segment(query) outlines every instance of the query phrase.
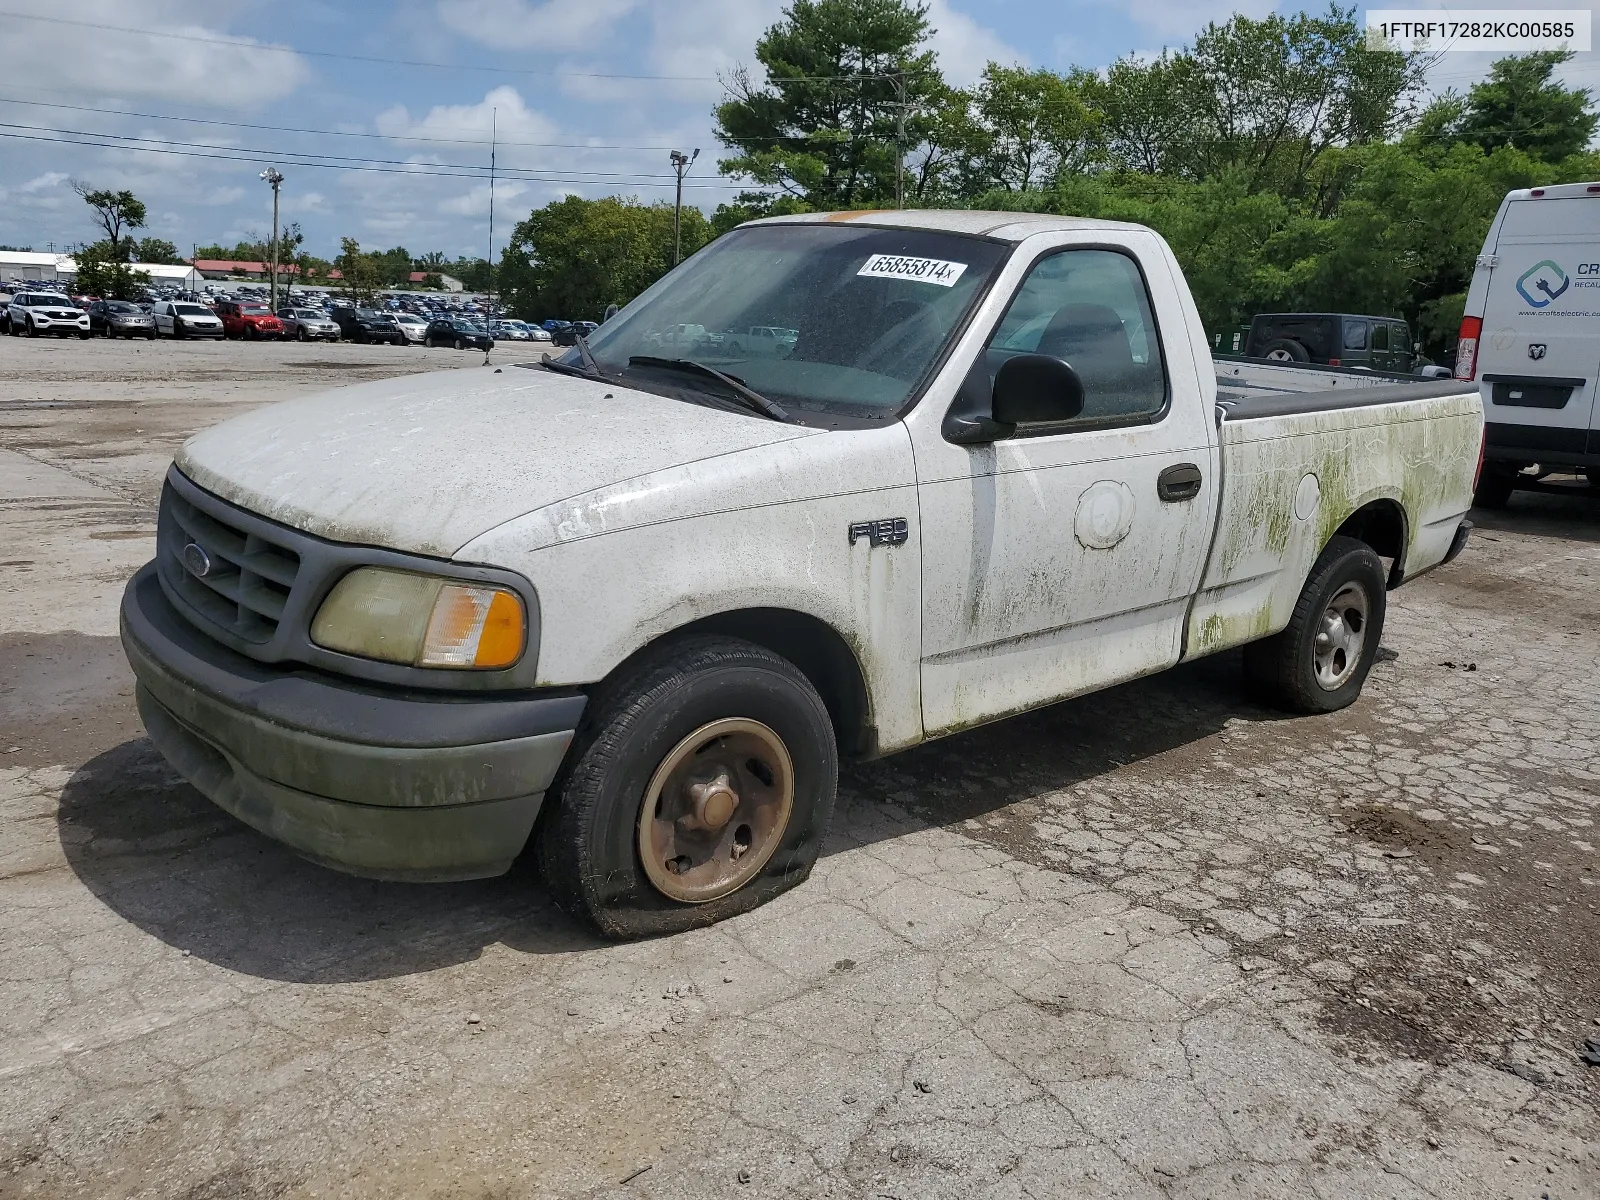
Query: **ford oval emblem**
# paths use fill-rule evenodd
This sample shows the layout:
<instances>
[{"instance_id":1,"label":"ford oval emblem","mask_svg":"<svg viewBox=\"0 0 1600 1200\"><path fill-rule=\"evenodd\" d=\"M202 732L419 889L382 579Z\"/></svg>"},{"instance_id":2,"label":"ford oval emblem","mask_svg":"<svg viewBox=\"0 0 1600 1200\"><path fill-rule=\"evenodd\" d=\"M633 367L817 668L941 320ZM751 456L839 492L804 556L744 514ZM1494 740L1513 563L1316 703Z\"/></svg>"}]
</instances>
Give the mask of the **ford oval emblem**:
<instances>
[{"instance_id":1,"label":"ford oval emblem","mask_svg":"<svg viewBox=\"0 0 1600 1200\"><path fill-rule=\"evenodd\" d=\"M190 572L197 577L205 578L212 570L212 562L206 551L196 543L190 542L183 547L182 556L185 565Z\"/></svg>"}]
</instances>

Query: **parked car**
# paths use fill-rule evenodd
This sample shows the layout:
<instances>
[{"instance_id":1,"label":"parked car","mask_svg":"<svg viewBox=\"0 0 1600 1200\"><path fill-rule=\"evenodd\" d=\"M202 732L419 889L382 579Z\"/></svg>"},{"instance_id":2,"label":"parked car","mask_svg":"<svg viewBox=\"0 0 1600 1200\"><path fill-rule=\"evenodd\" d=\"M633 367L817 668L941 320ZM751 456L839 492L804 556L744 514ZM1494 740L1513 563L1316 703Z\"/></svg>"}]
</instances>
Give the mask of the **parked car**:
<instances>
[{"instance_id":1,"label":"parked car","mask_svg":"<svg viewBox=\"0 0 1600 1200\"><path fill-rule=\"evenodd\" d=\"M798 330L764 325L746 327L736 330L729 330L725 336L727 353L737 356L749 354L766 357L785 357L792 351L798 337Z\"/></svg>"},{"instance_id":2,"label":"parked car","mask_svg":"<svg viewBox=\"0 0 1600 1200\"><path fill-rule=\"evenodd\" d=\"M1600 340L1594 317L1600 290L1600 183L1575 183L1509 191L1489 228L1469 286L1455 357L1455 378L1478 383L1486 414L1485 463L1475 492L1475 503L1488 508L1505 507L1515 489L1543 486L1552 474L1574 474L1600 490L1600 378Z\"/></svg>"},{"instance_id":3,"label":"parked car","mask_svg":"<svg viewBox=\"0 0 1600 1200\"><path fill-rule=\"evenodd\" d=\"M153 306L152 316L157 334L171 336L176 338L195 337L222 339L224 335L222 320L208 308L198 303L182 301L162 301Z\"/></svg>"},{"instance_id":4,"label":"parked car","mask_svg":"<svg viewBox=\"0 0 1600 1200\"><path fill-rule=\"evenodd\" d=\"M497 341L517 341L526 342L532 340L528 327L520 321L509 320L494 322L489 325L488 330Z\"/></svg>"},{"instance_id":5,"label":"parked car","mask_svg":"<svg viewBox=\"0 0 1600 1200\"><path fill-rule=\"evenodd\" d=\"M278 340L285 336L285 328L281 320L264 304L246 299L219 303L216 308L216 314L221 320L225 336L229 338L257 340L265 339Z\"/></svg>"},{"instance_id":6,"label":"parked car","mask_svg":"<svg viewBox=\"0 0 1600 1200\"><path fill-rule=\"evenodd\" d=\"M111 337L145 337L152 340L156 337L154 320L150 314L132 302L116 300L95 300L87 308L91 332Z\"/></svg>"},{"instance_id":7,"label":"parked car","mask_svg":"<svg viewBox=\"0 0 1600 1200\"><path fill-rule=\"evenodd\" d=\"M494 345L494 339L484 327L464 317L452 317L431 322L425 330L424 345L429 347L442 346L452 346L458 350L468 349L491 350Z\"/></svg>"},{"instance_id":8,"label":"parked car","mask_svg":"<svg viewBox=\"0 0 1600 1200\"><path fill-rule=\"evenodd\" d=\"M392 314L394 319L404 334L408 342L420 344L425 338L428 321L410 312L397 312Z\"/></svg>"},{"instance_id":9,"label":"parked car","mask_svg":"<svg viewBox=\"0 0 1600 1200\"><path fill-rule=\"evenodd\" d=\"M788 217L732 231L673 270L594 335L591 359L574 352L501 372L437 372L259 408L187 440L167 476L155 559L131 579L120 624L147 733L174 768L224 809L320 863L362 874L427 881L499 875L530 847L553 900L614 938L698 928L768 900L807 879L833 815L840 757L874 757L1239 646L1251 690L1291 712L1329 713L1355 701L1380 648L1387 592L1461 552L1484 423L1476 386L1351 375L1284 363L1213 363L1177 258L1152 230L1062 217L933 212ZM679 321L737 329L781 309L815 348L806 358L749 359L734 379L701 362L652 354L643 331ZM284 580L271 594L225 588L245 543Z\"/></svg>"},{"instance_id":10,"label":"parked car","mask_svg":"<svg viewBox=\"0 0 1600 1200\"><path fill-rule=\"evenodd\" d=\"M74 305L66 295L57 292L27 290L15 293L6 309L6 332L33 337L44 335L90 337L90 319L88 314Z\"/></svg>"},{"instance_id":11,"label":"parked car","mask_svg":"<svg viewBox=\"0 0 1600 1200\"><path fill-rule=\"evenodd\" d=\"M392 315L373 309L344 306L332 308L330 315L346 339L359 344L378 343L396 345L405 345L406 336Z\"/></svg>"},{"instance_id":12,"label":"parked car","mask_svg":"<svg viewBox=\"0 0 1600 1200\"><path fill-rule=\"evenodd\" d=\"M287 307L279 309L276 315L283 327L285 336L301 341L325 340L338 341L341 335L340 327L321 310L307 307Z\"/></svg>"},{"instance_id":13,"label":"parked car","mask_svg":"<svg viewBox=\"0 0 1600 1200\"><path fill-rule=\"evenodd\" d=\"M1406 373L1412 370L1414 349L1408 324L1400 318L1349 314L1281 313L1254 315L1244 353L1248 356L1280 361Z\"/></svg>"}]
</instances>

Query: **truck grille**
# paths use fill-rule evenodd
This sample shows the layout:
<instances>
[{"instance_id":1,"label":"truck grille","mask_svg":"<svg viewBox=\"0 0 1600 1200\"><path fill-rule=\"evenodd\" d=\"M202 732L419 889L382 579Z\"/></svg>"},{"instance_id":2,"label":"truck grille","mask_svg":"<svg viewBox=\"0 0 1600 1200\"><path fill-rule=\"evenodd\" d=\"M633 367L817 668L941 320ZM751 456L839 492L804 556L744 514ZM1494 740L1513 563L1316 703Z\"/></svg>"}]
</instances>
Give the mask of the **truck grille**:
<instances>
[{"instance_id":1,"label":"truck grille","mask_svg":"<svg viewBox=\"0 0 1600 1200\"><path fill-rule=\"evenodd\" d=\"M295 549L262 533L263 522L250 521L251 530L231 518L230 506L195 489L197 502L180 494L169 481L164 489L158 525L158 567L167 585L196 614L244 641L260 644L272 639L282 619L302 563Z\"/></svg>"}]
</instances>

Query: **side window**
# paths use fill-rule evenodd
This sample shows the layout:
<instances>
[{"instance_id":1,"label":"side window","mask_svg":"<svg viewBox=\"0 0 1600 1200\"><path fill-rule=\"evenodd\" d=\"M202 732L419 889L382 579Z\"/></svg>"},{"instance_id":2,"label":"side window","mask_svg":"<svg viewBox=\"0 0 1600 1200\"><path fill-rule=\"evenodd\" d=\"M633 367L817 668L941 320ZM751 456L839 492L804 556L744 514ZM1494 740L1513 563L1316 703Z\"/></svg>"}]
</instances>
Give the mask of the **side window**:
<instances>
[{"instance_id":1,"label":"side window","mask_svg":"<svg viewBox=\"0 0 1600 1200\"><path fill-rule=\"evenodd\" d=\"M1391 327L1390 339L1393 349L1409 353L1411 349L1411 339L1408 326L1401 324L1396 324Z\"/></svg>"},{"instance_id":2,"label":"side window","mask_svg":"<svg viewBox=\"0 0 1600 1200\"><path fill-rule=\"evenodd\" d=\"M1366 349L1368 345L1368 324L1364 321L1347 321L1344 328L1343 347L1347 349Z\"/></svg>"},{"instance_id":3,"label":"side window","mask_svg":"<svg viewBox=\"0 0 1600 1200\"><path fill-rule=\"evenodd\" d=\"M1386 324L1378 323L1372 327L1372 336L1371 341L1372 349L1387 351L1389 347L1388 342L1388 334L1389 328Z\"/></svg>"},{"instance_id":4,"label":"side window","mask_svg":"<svg viewBox=\"0 0 1600 1200\"><path fill-rule=\"evenodd\" d=\"M1075 368L1083 382L1085 395L1082 419L1150 417L1162 411L1166 398L1166 380L1160 345L1144 280L1132 258L1116 251L1087 249L1060 251L1036 263L1017 292L985 351L990 386L1002 363L1022 353L1044 353L1064 359Z\"/></svg>"}]
</instances>

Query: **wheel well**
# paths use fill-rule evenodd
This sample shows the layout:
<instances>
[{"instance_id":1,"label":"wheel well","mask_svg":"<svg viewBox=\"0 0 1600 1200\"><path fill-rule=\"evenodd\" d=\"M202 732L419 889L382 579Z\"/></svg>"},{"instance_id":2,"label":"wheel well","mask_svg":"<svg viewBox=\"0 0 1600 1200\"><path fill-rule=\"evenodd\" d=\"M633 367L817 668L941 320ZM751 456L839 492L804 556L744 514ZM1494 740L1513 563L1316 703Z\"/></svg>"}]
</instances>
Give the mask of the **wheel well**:
<instances>
[{"instance_id":1,"label":"wheel well","mask_svg":"<svg viewBox=\"0 0 1600 1200\"><path fill-rule=\"evenodd\" d=\"M869 757L876 753L877 739L863 673L857 658L843 637L826 623L810 615L787 609L761 608L718 613L678 628L658 641L690 634L720 634L756 643L789 660L807 676L830 712L841 756Z\"/></svg>"},{"instance_id":2,"label":"wheel well","mask_svg":"<svg viewBox=\"0 0 1600 1200\"><path fill-rule=\"evenodd\" d=\"M1398 586L1403 578L1406 543L1406 520L1403 508L1395 500L1383 499L1369 502L1346 519L1335 534L1353 538L1369 545L1378 556L1392 559L1388 582L1390 588Z\"/></svg>"}]
</instances>

